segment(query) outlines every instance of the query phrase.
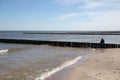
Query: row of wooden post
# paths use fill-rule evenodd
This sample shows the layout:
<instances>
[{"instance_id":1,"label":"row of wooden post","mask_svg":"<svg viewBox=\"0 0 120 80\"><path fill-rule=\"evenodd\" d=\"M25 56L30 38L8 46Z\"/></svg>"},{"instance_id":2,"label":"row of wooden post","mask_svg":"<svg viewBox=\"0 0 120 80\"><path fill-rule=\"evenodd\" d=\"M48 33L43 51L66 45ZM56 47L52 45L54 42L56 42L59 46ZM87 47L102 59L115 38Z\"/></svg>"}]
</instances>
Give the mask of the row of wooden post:
<instances>
[{"instance_id":1,"label":"row of wooden post","mask_svg":"<svg viewBox=\"0 0 120 80\"><path fill-rule=\"evenodd\" d=\"M82 42L72 42L58 41L48 41L34 40L28 40L14 39L0 39L0 42L6 43L10 43L23 44L34 44L38 45L43 44L44 45L45 44L53 46L57 46L68 47L77 47L90 48L100 48L100 43L96 43ZM120 44L104 44L104 48L120 48Z\"/></svg>"}]
</instances>

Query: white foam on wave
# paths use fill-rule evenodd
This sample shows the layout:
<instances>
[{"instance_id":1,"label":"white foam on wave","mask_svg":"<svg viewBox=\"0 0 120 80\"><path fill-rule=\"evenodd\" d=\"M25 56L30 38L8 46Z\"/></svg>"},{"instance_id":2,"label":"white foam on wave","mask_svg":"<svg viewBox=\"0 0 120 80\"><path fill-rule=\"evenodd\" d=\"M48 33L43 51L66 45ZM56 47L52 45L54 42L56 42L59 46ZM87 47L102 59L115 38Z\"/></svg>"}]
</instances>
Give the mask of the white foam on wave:
<instances>
[{"instance_id":1,"label":"white foam on wave","mask_svg":"<svg viewBox=\"0 0 120 80\"><path fill-rule=\"evenodd\" d=\"M49 77L59 71L65 68L78 62L78 60L79 60L83 57L80 56L78 57L77 57L71 60L67 61L60 66L53 69L52 70L41 74L40 77L35 78L35 80L43 80Z\"/></svg>"},{"instance_id":2,"label":"white foam on wave","mask_svg":"<svg viewBox=\"0 0 120 80\"><path fill-rule=\"evenodd\" d=\"M91 50L96 51L95 47L94 49Z\"/></svg>"},{"instance_id":3,"label":"white foam on wave","mask_svg":"<svg viewBox=\"0 0 120 80\"><path fill-rule=\"evenodd\" d=\"M6 50L0 50L0 55L3 55L8 52L8 49L4 49Z\"/></svg>"}]
</instances>

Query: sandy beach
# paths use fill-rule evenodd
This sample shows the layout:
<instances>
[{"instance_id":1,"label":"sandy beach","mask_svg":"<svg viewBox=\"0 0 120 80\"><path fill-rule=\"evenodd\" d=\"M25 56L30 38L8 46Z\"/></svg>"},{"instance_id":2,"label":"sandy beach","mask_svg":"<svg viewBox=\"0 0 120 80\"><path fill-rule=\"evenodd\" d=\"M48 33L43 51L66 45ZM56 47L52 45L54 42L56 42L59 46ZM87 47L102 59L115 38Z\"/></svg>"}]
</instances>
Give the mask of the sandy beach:
<instances>
[{"instance_id":1,"label":"sandy beach","mask_svg":"<svg viewBox=\"0 0 120 80\"><path fill-rule=\"evenodd\" d=\"M104 51L99 53L90 55L90 56L89 60L88 60L84 63L78 67L74 68L70 73L68 76L68 80L120 80L120 49L105 49Z\"/></svg>"},{"instance_id":2,"label":"sandy beach","mask_svg":"<svg viewBox=\"0 0 120 80\"><path fill-rule=\"evenodd\" d=\"M96 50L95 53L94 53L90 55L89 54L89 59L82 64L78 66L76 66L66 70L66 71L64 70L57 73L55 74L57 75L51 76L53 77L47 80L120 80L120 49L98 49L100 50Z\"/></svg>"}]
</instances>

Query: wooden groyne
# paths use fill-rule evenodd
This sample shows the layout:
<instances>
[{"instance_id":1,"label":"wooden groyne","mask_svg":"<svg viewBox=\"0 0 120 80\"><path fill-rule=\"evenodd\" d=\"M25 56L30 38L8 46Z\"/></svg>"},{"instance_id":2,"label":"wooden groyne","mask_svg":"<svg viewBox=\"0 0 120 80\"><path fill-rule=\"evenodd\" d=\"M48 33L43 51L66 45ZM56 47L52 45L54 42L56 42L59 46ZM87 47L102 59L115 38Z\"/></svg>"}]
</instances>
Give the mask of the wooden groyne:
<instances>
[{"instance_id":1,"label":"wooden groyne","mask_svg":"<svg viewBox=\"0 0 120 80\"><path fill-rule=\"evenodd\" d=\"M68 47L77 47L90 48L100 48L100 44L99 43L95 43L83 42L69 42L65 41L67 42L63 41L49 41L35 40L30 40L16 39L0 39L0 42L5 43L10 43L23 44L32 44L39 45L43 44L41 45L47 44L48 45L55 46ZM104 48L120 48L120 44L104 44Z\"/></svg>"},{"instance_id":2,"label":"wooden groyne","mask_svg":"<svg viewBox=\"0 0 120 80\"><path fill-rule=\"evenodd\" d=\"M65 35L120 35L120 31L55 31L57 32L51 31L44 31L46 32L42 31L25 31L27 32L23 32L23 34L53 34L51 35L55 34L56 36L56 34Z\"/></svg>"}]
</instances>

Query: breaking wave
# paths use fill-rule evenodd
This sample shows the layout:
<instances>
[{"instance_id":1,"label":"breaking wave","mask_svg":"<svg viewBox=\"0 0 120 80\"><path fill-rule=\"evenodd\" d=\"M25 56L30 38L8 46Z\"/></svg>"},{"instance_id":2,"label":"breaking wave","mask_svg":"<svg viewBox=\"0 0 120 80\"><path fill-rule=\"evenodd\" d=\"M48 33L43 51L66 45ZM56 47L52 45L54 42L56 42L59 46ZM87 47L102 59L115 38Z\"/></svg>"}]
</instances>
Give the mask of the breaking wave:
<instances>
[{"instance_id":1,"label":"breaking wave","mask_svg":"<svg viewBox=\"0 0 120 80\"><path fill-rule=\"evenodd\" d=\"M65 68L78 62L82 57L80 56L77 57L71 60L65 62L61 65L60 66L55 68L50 71L42 73L39 77L35 78L35 80L44 80L57 72Z\"/></svg>"},{"instance_id":2,"label":"breaking wave","mask_svg":"<svg viewBox=\"0 0 120 80\"><path fill-rule=\"evenodd\" d=\"M5 50L0 50L0 55L3 55L8 52L8 49L3 49Z\"/></svg>"}]
</instances>

